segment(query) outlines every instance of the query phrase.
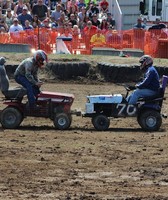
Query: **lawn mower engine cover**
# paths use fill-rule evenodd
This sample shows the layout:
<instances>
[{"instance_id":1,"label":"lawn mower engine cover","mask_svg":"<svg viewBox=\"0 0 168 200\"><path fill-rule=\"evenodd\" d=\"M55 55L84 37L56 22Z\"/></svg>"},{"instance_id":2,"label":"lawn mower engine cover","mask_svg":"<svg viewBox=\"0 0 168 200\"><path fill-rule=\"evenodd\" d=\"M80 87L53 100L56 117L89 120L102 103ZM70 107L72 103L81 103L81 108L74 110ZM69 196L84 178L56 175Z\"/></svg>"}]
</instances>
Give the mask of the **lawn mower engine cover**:
<instances>
[{"instance_id":1,"label":"lawn mower engine cover","mask_svg":"<svg viewBox=\"0 0 168 200\"><path fill-rule=\"evenodd\" d=\"M110 104L108 103L114 104L112 103L116 104L121 103L123 99L123 96L120 94L116 94L112 95L95 95L87 96L87 102L85 107L86 113L93 113L94 111L94 104L106 104L104 103Z\"/></svg>"}]
</instances>

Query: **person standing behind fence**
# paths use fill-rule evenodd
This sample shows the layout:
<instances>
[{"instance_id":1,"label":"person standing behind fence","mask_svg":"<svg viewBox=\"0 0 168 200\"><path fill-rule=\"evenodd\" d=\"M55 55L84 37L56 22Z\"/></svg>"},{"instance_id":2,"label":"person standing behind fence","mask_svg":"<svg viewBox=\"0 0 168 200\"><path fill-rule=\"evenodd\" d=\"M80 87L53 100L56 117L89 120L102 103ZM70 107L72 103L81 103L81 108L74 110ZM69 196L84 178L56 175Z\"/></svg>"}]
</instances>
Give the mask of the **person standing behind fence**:
<instances>
[{"instance_id":1,"label":"person standing behind fence","mask_svg":"<svg viewBox=\"0 0 168 200\"><path fill-rule=\"evenodd\" d=\"M139 18L138 17L137 22L134 26L133 28L134 32L134 48L135 48L139 49L144 50L144 45L145 35L145 31L146 27L141 18Z\"/></svg>"},{"instance_id":2,"label":"person standing behind fence","mask_svg":"<svg viewBox=\"0 0 168 200\"><path fill-rule=\"evenodd\" d=\"M10 41L16 43L20 41L18 40L23 38L20 38L19 33L21 31L23 31L23 29L22 25L20 25L17 18L14 18L13 20L13 24L9 27L9 31L12 41Z\"/></svg>"},{"instance_id":3,"label":"person standing behind fence","mask_svg":"<svg viewBox=\"0 0 168 200\"><path fill-rule=\"evenodd\" d=\"M97 27L91 24L93 23L90 21L88 21L86 26L83 30L83 37L85 41L86 47L86 49L90 49L91 48L90 44L90 40L93 34L94 35L97 31Z\"/></svg>"},{"instance_id":4,"label":"person standing behind fence","mask_svg":"<svg viewBox=\"0 0 168 200\"><path fill-rule=\"evenodd\" d=\"M23 28L19 23L18 19L16 18L13 19L13 23L9 28L9 32L11 33L15 33L23 30Z\"/></svg>"},{"instance_id":5,"label":"person standing behind fence","mask_svg":"<svg viewBox=\"0 0 168 200\"><path fill-rule=\"evenodd\" d=\"M95 33L91 38L90 43L91 43L91 47L95 47L93 46L99 47L104 46L106 44L106 40L104 34L102 34L101 29L97 29L96 35Z\"/></svg>"}]
</instances>

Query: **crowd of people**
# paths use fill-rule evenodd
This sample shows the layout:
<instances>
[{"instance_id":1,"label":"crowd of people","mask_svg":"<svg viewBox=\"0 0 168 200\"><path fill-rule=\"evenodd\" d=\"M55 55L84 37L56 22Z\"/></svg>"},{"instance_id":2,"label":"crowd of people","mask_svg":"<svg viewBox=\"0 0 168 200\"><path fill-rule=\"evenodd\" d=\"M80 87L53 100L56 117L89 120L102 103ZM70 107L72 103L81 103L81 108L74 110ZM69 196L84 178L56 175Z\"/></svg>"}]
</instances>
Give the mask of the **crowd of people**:
<instances>
[{"instance_id":1,"label":"crowd of people","mask_svg":"<svg viewBox=\"0 0 168 200\"><path fill-rule=\"evenodd\" d=\"M16 1L12 0L5 1L1 1L0 6L0 33L8 33L12 34L20 31L27 30L32 30L36 28L41 28L54 29L59 30L60 33L65 35L66 33L73 35L79 35L83 34L92 36L98 32L105 33L112 29L115 29L115 20L113 19L113 15L109 11L109 4L107 0L101 0L100 2L79 0L20 0Z\"/></svg>"},{"instance_id":2,"label":"crowd of people","mask_svg":"<svg viewBox=\"0 0 168 200\"><path fill-rule=\"evenodd\" d=\"M143 50L144 46L146 26L142 19L143 18L138 18L136 23L131 29L135 31L133 40L131 34L124 34L117 32L114 18L109 8L109 4L107 0L101 0L96 2L96 0L32 0L2 0L0 4L0 43L26 43L32 45L32 47L37 47L40 39L40 48L45 46L44 50L50 52L51 48L49 47L51 43L54 44L58 36L72 37L76 43L80 38L84 38L86 44L85 45L87 49L91 48L94 46L105 46L122 49L122 45L126 48L134 47ZM166 26L158 20L155 25L150 28L152 29L161 29ZM38 28L39 34L35 32ZM26 31L26 34L19 34L21 33Z\"/></svg>"}]
</instances>

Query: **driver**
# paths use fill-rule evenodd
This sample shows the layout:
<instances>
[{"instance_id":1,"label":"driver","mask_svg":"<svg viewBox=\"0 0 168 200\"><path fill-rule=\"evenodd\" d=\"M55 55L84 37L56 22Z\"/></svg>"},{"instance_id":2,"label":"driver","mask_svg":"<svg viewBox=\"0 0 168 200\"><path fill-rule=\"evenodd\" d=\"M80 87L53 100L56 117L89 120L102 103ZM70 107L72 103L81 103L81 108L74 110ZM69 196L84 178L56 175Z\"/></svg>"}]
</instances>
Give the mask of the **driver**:
<instances>
[{"instance_id":1,"label":"driver","mask_svg":"<svg viewBox=\"0 0 168 200\"><path fill-rule=\"evenodd\" d=\"M141 65L140 64L140 68L144 73L144 79L139 83L135 85L136 89L134 90L132 94L127 97L128 104L136 104L139 98L141 98L153 96L158 94L160 86L159 80L159 76L157 71L154 67L153 65L153 61L152 57L148 55L145 55L141 57L139 61Z\"/></svg>"},{"instance_id":2,"label":"driver","mask_svg":"<svg viewBox=\"0 0 168 200\"><path fill-rule=\"evenodd\" d=\"M42 69L44 66L44 62L48 62L47 54L42 50L37 50L33 55L33 57L27 58L20 63L15 72L14 75L16 82L22 85L27 91L28 102L29 104L28 109L30 109L32 111L37 109L36 104L36 98L37 96L40 92L40 88L42 84L42 83L38 78L38 74L37 76L38 69Z\"/></svg>"}]
</instances>

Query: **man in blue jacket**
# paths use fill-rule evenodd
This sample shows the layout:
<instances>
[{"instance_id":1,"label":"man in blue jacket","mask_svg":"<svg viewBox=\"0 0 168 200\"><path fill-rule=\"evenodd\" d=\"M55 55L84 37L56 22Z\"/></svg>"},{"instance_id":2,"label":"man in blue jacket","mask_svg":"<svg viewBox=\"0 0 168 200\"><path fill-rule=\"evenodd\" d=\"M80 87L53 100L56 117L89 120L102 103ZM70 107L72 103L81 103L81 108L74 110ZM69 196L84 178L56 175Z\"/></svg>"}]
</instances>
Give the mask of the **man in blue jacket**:
<instances>
[{"instance_id":1,"label":"man in blue jacket","mask_svg":"<svg viewBox=\"0 0 168 200\"><path fill-rule=\"evenodd\" d=\"M139 98L148 97L153 96L158 94L160 86L159 80L159 76L157 71L153 65L153 61L152 57L148 55L145 55L141 57L139 61L141 65L140 68L143 72L145 72L144 78L141 83L136 84L136 88L130 96L128 96L127 100L129 104L136 104Z\"/></svg>"}]
</instances>

